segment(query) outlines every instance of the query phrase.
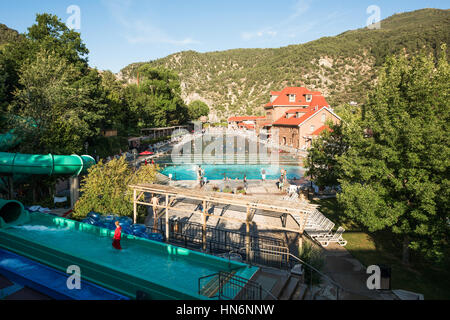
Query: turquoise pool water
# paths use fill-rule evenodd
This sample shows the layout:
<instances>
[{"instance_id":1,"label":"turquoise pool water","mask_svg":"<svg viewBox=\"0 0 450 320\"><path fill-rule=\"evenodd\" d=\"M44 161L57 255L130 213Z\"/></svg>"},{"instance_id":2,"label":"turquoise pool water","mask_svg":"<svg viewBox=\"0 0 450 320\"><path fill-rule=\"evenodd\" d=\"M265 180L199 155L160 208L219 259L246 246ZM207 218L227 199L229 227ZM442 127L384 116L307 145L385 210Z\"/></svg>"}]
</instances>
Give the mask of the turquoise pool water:
<instances>
[{"instance_id":1,"label":"turquoise pool water","mask_svg":"<svg viewBox=\"0 0 450 320\"><path fill-rule=\"evenodd\" d=\"M249 279L258 269L241 263L233 262L220 258L166 244L137 238L130 236L123 238L121 242L124 249L120 252L112 248L112 232L108 230L99 228L69 220L60 218L49 218L41 214L31 214L31 223L0 231L21 238L81 259L131 275L165 287L195 296L198 291L198 279L203 276L211 275L220 271L238 270L237 274Z\"/></svg>"},{"instance_id":2,"label":"turquoise pool water","mask_svg":"<svg viewBox=\"0 0 450 320\"><path fill-rule=\"evenodd\" d=\"M257 164L259 165L248 164L242 165L235 164L231 165L217 164L213 165L209 164L200 164L201 168L205 170L205 175L208 180L223 180L225 176L233 180L237 178L241 181L246 174L248 180L262 179L261 170L264 168L266 172L266 180L274 180L280 178L281 170L283 167L287 172L288 179L302 179L304 170L298 166L286 165L282 166L268 165ZM169 164L164 168L162 169L161 173L167 176L172 173L172 180L197 180L197 172L199 165L193 164L185 164L177 165Z\"/></svg>"},{"instance_id":3,"label":"turquoise pool water","mask_svg":"<svg viewBox=\"0 0 450 320\"><path fill-rule=\"evenodd\" d=\"M266 174L266 179L271 180L279 179L282 167L286 170L288 179L302 179L304 170L300 165L301 161L298 155L269 149L263 144L247 138L237 135L233 135L224 139L219 136L213 135L207 135L202 139L188 142L181 146L175 147L170 155L160 157L156 161L162 169L161 173L167 176L172 175L172 180L197 180L197 175L196 171L200 165L204 170L207 180L223 180L225 176L233 180L237 179L242 180L245 174L250 180L262 179L261 170L265 168ZM211 148L210 144L218 138L219 144ZM196 150L195 146L201 146L200 150Z\"/></svg>"}]
</instances>

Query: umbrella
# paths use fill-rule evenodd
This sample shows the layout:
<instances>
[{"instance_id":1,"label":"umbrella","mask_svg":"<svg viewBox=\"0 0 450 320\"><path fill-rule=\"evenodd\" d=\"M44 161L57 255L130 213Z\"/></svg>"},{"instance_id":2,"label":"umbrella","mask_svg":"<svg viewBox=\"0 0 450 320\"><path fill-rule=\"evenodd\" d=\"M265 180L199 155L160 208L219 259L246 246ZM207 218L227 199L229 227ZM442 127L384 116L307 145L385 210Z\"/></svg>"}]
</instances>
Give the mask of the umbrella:
<instances>
[{"instance_id":1,"label":"umbrella","mask_svg":"<svg viewBox=\"0 0 450 320\"><path fill-rule=\"evenodd\" d=\"M142 156L147 155L153 155L153 153L154 152L146 151L139 154L140 155Z\"/></svg>"}]
</instances>

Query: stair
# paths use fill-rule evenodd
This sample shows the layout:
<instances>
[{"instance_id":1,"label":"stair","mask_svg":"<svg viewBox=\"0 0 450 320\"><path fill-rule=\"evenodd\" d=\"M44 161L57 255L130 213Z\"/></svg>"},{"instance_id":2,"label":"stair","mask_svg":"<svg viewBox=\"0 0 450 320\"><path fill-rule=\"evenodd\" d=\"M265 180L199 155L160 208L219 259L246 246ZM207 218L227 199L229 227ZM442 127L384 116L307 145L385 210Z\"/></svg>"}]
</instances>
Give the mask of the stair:
<instances>
[{"instance_id":1,"label":"stair","mask_svg":"<svg viewBox=\"0 0 450 320\"><path fill-rule=\"evenodd\" d=\"M260 284L265 291L266 295L261 298L264 300L273 300L272 294L275 298L279 296L289 278L288 273L269 268L262 268L257 271L257 273L250 279ZM270 291L270 294L266 293Z\"/></svg>"},{"instance_id":2,"label":"stair","mask_svg":"<svg viewBox=\"0 0 450 320\"><path fill-rule=\"evenodd\" d=\"M216 275L203 287L201 289L200 294L207 297L211 298L216 295L219 288L219 277L220 276Z\"/></svg>"},{"instance_id":3,"label":"stair","mask_svg":"<svg viewBox=\"0 0 450 320\"><path fill-rule=\"evenodd\" d=\"M216 296L220 287L219 276L217 273L205 286L204 285L201 289L200 294L207 297L211 298ZM222 278L223 284L224 286L231 279L236 272L234 271L228 275L224 278Z\"/></svg>"},{"instance_id":4,"label":"stair","mask_svg":"<svg viewBox=\"0 0 450 320\"><path fill-rule=\"evenodd\" d=\"M298 277L290 276L288 280L285 284L283 288L283 289L278 297L279 300L292 300L292 298L300 282Z\"/></svg>"},{"instance_id":5,"label":"stair","mask_svg":"<svg viewBox=\"0 0 450 320\"><path fill-rule=\"evenodd\" d=\"M297 288L293 294L291 298L291 300L304 300L306 299L306 295L308 287L306 284L304 284L300 283L297 287Z\"/></svg>"},{"instance_id":6,"label":"stair","mask_svg":"<svg viewBox=\"0 0 450 320\"><path fill-rule=\"evenodd\" d=\"M280 299L280 296L289 280L289 277L281 277L280 279L272 289L271 292L273 295L279 299Z\"/></svg>"}]
</instances>

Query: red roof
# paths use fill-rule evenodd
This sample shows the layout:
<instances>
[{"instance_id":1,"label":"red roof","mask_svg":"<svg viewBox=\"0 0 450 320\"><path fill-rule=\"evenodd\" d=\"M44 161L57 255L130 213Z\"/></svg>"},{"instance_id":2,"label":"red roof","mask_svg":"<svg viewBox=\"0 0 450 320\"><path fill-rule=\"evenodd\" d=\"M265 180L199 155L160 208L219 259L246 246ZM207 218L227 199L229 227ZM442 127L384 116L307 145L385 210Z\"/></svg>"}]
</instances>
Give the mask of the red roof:
<instances>
[{"instance_id":1,"label":"red roof","mask_svg":"<svg viewBox=\"0 0 450 320\"><path fill-rule=\"evenodd\" d=\"M300 125L302 123L310 117L325 107L323 106L316 109L317 108L308 108L308 112L304 113L301 117L297 118L298 117L291 117L289 118L283 117L273 123L273 125L279 125L296 126Z\"/></svg>"},{"instance_id":2,"label":"red roof","mask_svg":"<svg viewBox=\"0 0 450 320\"><path fill-rule=\"evenodd\" d=\"M240 128L244 127L251 130L255 129L255 126L251 124L246 124L242 123L238 125L240 126L238 127L242 127Z\"/></svg>"},{"instance_id":3,"label":"red roof","mask_svg":"<svg viewBox=\"0 0 450 320\"><path fill-rule=\"evenodd\" d=\"M240 116L236 117L230 117L228 120L228 122L237 122L248 121L260 119L264 119L266 117L264 116Z\"/></svg>"},{"instance_id":4,"label":"red roof","mask_svg":"<svg viewBox=\"0 0 450 320\"><path fill-rule=\"evenodd\" d=\"M271 94L278 93L274 95L280 95L272 102L270 102L264 107L281 106L329 106L326 100L321 94L320 92L316 91L310 91L304 87L288 87L279 92L271 92ZM295 101L290 103L289 99L289 95L293 95L291 94L295 95ZM305 95L312 95L312 100L307 103Z\"/></svg>"},{"instance_id":5,"label":"red roof","mask_svg":"<svg viewBox=\"0 0 450 320\"><path fill-rule=\"evenodd\" d=\"M286 113L291 114L295 114L299 112L300 113L306 113L310 111L312 109L309 107L305 107L307 108L301 108L291 109L286 112Z\"/></svg>"},{"instance_id":6,"label":"red roof","mask_svg":"<svg viewBox=\"0 0 450 320\"><path fill-rule=\"evenodd\" d=\"M328 130L329 132L333 132L332 131L328 126L325 125L321 127L314 131L311 135L320 135L323 131Z\"/></svg>"}]
</instances>

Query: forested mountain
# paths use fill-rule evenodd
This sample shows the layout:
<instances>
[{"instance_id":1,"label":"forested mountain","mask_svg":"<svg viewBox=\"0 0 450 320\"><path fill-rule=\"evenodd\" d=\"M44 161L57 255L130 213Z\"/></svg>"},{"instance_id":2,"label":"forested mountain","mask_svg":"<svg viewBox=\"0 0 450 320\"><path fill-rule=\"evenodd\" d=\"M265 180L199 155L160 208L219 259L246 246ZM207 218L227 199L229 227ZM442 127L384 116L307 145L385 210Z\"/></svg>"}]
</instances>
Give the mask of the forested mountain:
<instances>
[{"instance_id":1,"label":"forested mountain","mask_svg":"<svg viewBox=\"0 0 450 320\"><path fill-rule=\"evenodd\" d=\"M428 50L438 56L441 44L450 42L450 10L424 9L417 11L393 15L381 22L381 30L363 28L346 32L334 37L325 37L311 42L274 49L237 49L219 52L199 53L192 51L181 52L150 62L152 66L169 68L179 74L182 88L182 96L188 103L194 100L202 100L210 106L215 119L220 120L235 114L260 114L263 110L262 106L269 101L269 90L280 90L286 86L305 86L312 90L321 90L333 106L352 101L361 103L365 101L367 92L375 84L377 71L387 56L402 52L413 54L420 50ZM134 63L124 68L117 76L131 82L136 82L137 70L143 63Z\"/></svg>"},{"instance_id":2,"label":"forested mountain","mask_svg":"<svg viewBox=\"0 0 450 320\"><path fill-rule=\"evenodd\" d=\"M5 25L0 23L0 48L7 43L12 42L16 40L20 37L19 33L15 30L9 28Z\"/></svg>"}]
</instances>

